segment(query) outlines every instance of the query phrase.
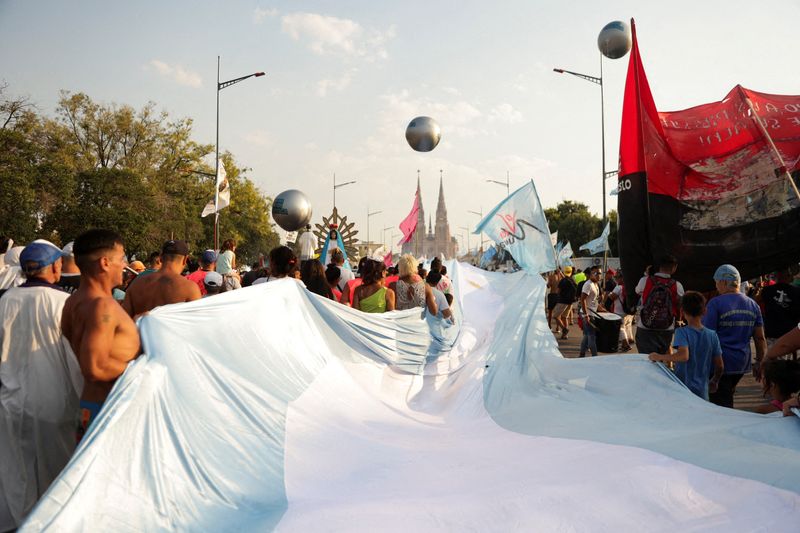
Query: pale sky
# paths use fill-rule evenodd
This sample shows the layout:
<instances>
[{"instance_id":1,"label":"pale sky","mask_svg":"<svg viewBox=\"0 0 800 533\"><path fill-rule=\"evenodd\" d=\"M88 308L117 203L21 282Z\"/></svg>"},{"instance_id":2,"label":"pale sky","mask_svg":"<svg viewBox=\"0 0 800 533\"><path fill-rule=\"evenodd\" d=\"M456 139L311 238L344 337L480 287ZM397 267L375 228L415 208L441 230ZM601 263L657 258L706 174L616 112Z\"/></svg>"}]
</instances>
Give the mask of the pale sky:
<instances>
[{"instance_id":1,"label":"pale sky","mask_svg":"<svg viewBox=\"0 0 800 533\"><path fill-rule=\"evenodd\" d=\"M750 1L512 1L492 3L483 1L397 2L139 1L135 2L0 0L0 78L9 83L11 95L29 95L43 113L53 114L60 89L85 92L98 102L128 104L140 109L150 99L173 116L193 118L196 141L214 143L216 56L222 56L221 80L266 70L267 76L248 80L220 92L220 149L231 150L260 189L272 196L293 187L309 195L316 223L332 209L332 174L340 181L358 181L337 191L339 212L355 221L366 240L366 210L383 212L370 218L372 241L400 233L397 226L411 208L419 168L425 213L435 213L440 168L443 172L451 232L458 237L479 220L467 211L487 211L505 196L505 188L485 181L510 175L512 190L533 178L546 208L566 199L584 202L599 216L602 209L599 86L552 70L556 67L599 76L598 32L607 22L635 18L643 62L658 109L668 112L722 99L737 83L756 91L800 95L798 28L800 4L797 0ZM604 61L607 170L616 170L622 95L628 58ZM432 153L413 152L403 138L407 123L418 114L434 117L441 125L442 141ZM608 210L616 208L616 197L608 196Z\"/></svg>"}]
</instances>

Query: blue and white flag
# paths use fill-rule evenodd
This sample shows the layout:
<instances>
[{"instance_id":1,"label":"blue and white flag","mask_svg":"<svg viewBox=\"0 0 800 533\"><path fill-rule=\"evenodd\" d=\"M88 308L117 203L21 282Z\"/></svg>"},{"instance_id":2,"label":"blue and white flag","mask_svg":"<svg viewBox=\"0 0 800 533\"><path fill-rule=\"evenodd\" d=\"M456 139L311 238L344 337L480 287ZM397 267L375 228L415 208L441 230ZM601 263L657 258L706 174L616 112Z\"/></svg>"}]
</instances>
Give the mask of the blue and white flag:
<instances>
[{"instance_id":1,"label":"blue and white flag","mask_svg":"<svg viewBox=\"0 0 800 533\"><path fill-rule=\"evenodd\" d=\"M560 242L556 248L557 263L560 268L567 266L574 266L574 265L571 259L573 255L573 251L569 242L564 243L566 244L561 243Z\"/></svg>"},{"instance_id":2,"label":"blue and white flag","mask_svg":"<svg viewBox=\"0 0 800 533\"><path fill-rule=\"evenodd\" d=\"M487 249L483 254L480 260L479 266L484 269L495 256L497 253L496 247L492 246Z\"/></svg>"},{"instance_id":3,"label":"blue and white flag","mask_svg":"<svg viewBox=\"0 0 800 533\"><path fill-rule=\"evenodd\" d=\"M536 274L556 270L556 258L547 221L534 184L532 180L511 194L493 209L489 213L478 225L473 234L485 233L496 242L501 244L508 250L519 265L527 272Z\"/></svg>"},{"instance_id":4,"label":"blue and white flag","mask_svg":"<svg viewBox=\"0 0 800 533\"><path fill-rule=\"evenodd\" d=\"M610 231L610 223L609 221L599 237L583 245L579 249L580 251L587 250L593 255L594 254L605 252L609 249L608 242Z\"/></svg>"}]
</instances>

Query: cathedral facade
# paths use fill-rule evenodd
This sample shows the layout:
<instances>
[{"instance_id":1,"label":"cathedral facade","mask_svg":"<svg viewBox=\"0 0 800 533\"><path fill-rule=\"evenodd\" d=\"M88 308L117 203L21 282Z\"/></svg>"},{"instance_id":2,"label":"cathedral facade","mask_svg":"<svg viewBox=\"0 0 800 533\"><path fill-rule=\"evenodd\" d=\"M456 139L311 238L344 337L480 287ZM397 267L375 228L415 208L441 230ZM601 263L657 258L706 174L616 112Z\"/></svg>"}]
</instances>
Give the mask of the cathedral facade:
<instances>
[{"instance_id":1,"label":"cathedral facade","mask_svg":"<svg viewBox=\"0 0 800 533\"><path fill-rule=\"evenodd\" d=\"M429 216L428 223L426 227L419 177L417 187L417 194L419 198L419 210L417 216L417 226L411 240L402 246L402 253L409 253L418 258L423 257L430 259L443 253L446 259L455 258L458 247L456 238L451 235L448 221L443 188L443 180L440 175L440 182L439 195L434 223Z\"/></svg>"}]
</instances>

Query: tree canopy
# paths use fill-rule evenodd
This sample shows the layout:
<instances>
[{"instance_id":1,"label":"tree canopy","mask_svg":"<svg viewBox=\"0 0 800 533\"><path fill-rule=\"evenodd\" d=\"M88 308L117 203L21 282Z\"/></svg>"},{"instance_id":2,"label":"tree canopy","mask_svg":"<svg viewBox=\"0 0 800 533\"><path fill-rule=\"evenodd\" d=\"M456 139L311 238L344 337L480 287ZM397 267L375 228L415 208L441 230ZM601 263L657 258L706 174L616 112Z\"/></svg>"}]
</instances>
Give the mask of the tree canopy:
<instances>
[{"instance_id":1,"label":"tree canopy","mask_svg":"<svg viewBox=\"0 0 800 533\"><path fill-rule=\"evenodd\" d=\"M545 208L545 214L551 232L558 231L558 241L569 241L576 255L588 255L588 252L579 252L578 247L600 236L604 225L601 218L591 213L586 204L565 200L560 203L554 208ZM610 225L609 245L612 256L617 254L617 212L613 210L608 213Z\"/></svg>"},{"instance_id":2,"label":"tree canopy","mask_svg":"<svg viewBox=\"0 0 800 533\"><path fill-rule=\"evenodd\" d=\"M127 105L97 103L85 94L62 91L54 117L43 116L27 99L10 96L6 85L0 85L0 198L4 207L0 212L1 231L21 243L43 237L62 245L89 228L102 227L115 230L124 237L129 255L144 256L170 238L186 240L195 251L213 247L213 215L200 219L202 208L213 196L214 184L212 175L214 146L197 142L192 137L192 120L188 118L175 119L151 102L137 110ZM247 169L239 167L232 153L223 153L220 158L224 162L231 189L231 205L220 213L220 242L228 237L237 240L240 263L250 262L279 243L269 219L270 199L246 176Z\"/></svg>"}]
</instances>

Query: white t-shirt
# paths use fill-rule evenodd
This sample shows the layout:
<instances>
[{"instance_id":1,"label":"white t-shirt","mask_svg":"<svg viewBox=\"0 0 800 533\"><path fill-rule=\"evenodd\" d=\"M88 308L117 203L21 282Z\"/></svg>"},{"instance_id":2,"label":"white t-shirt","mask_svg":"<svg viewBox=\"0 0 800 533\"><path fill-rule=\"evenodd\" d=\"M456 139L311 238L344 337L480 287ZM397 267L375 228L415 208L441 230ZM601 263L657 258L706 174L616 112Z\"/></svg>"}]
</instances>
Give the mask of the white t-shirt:
<instances>
[{"instance_id":1,"label":"white t-shirt","mask_svg":"<svg viewBox=\"0 0 800 533\"><path fill-rule=\"evenodd\" d=\"M433 295L438 309L438 317L442 318L442 314L443 310L449 309L449 305L446 298L444 293L436 288L432 288Z\"/></svg>"},{"instance_id":2,"label":"white t-shirt","mask_svg":"<svg viewBox=\"0 0 800 533\"><path fill-rule=\"evenodd\" d=\"M642 295L647 282L648 276L643 276L639 281L635 289L636 294ZM642 306L644 305L644 301L640 301L640 305L638 306L636 315L637 323L637 328L644 329L648 329L642 323L640 315ZM684 289L682 285L679 281L676 281L677 296L680 298L684 295ZM671 275L658 272L653 275L663 278L670 279ZM674 321L673 325L665 331L674 330Z\"/></svg>"},{"instance_id":3,"label":"white t-shirt","mask_svg":"<svg viewBox=\"0 0 800 533\"><path fill-rule=\"evenodd\" d=\"M299 247L301 260L309 260L314 257L317 244L317 239L311 231L307 231L300 235L297 243Z\"/></svg>"},{"instance_id":4,"label":"white t-shirt","mask_svg":"<svg viewBox=\"0 0 800 533\"><path fill-rule=\"evenodd\" d=\"M587 309L591 311L597 311L599 302L599 291L597 283L587 279L584 284L582 290L582 294L587 294Z\"/></svg>"},{"instance_id":5,"label":"white t-shirt","mask_svg":"<svg viewBox=\"0 0 800 533\"><path fill-rule=\"evenodd\" d=\"M613 312L620 316L624 316L625 314L622 303L622 299L626 297L623 292L624 285L617 285L612 292L616 297L613 302Z\"/></svg>"},{"instance_id":6,"label":"white t-shirt","mask_svg":"<svg viewBox=\"0 0 800 533\"><path fill-rule=\"evenodd\" d=\"M336 287L342 292L347 283L356 277L352 271L345 268L344 265L339 266L340 270L340 279Z\"/></svg>"},{"instance_id":7,"label":"white t-shirt","mask_svg":"<svg viewBox=\"0 0 800 533\"><path fill-rule=\"evenodd\" d=\"M219 254L217 261L216 268L216 272L220 274L225 275L231 273L233 267L233 263L235 256L234 252L231 250L226 250Z\"/></svg>"}]
</instances>

